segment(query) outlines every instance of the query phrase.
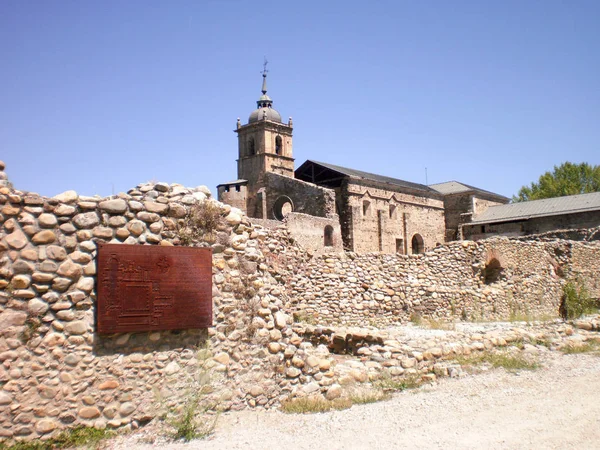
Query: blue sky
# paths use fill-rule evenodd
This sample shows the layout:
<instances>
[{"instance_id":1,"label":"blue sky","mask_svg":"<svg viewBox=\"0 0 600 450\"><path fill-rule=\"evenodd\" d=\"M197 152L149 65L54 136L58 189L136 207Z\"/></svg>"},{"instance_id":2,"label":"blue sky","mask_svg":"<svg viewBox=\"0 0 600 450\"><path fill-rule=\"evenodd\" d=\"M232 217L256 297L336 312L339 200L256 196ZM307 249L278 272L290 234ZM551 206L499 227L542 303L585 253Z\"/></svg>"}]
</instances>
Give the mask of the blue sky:
<instances>
[{"instance_id":1,"label":"blue sky","mask_svg":"<svg viewBox=\"0 0 600 450\"><path fill-rule=\"evenodd\" d=\"M237 139L234 130L237 116L245 123L260 94L262 61L265 54L269 62L269 93L283 118L294 118L294 153L297 167L308 158L422 183L427 169L429 183L456 180L509 196L563 161L600 163L600 1L497 1L259 1L15 1L0 1L0 157L7 165L8 176L17 188L51 196L72 188L85 195L117 193L149 180L208 186L215 192L215 185L236 178Z\"/></svg>"}]
</instances>

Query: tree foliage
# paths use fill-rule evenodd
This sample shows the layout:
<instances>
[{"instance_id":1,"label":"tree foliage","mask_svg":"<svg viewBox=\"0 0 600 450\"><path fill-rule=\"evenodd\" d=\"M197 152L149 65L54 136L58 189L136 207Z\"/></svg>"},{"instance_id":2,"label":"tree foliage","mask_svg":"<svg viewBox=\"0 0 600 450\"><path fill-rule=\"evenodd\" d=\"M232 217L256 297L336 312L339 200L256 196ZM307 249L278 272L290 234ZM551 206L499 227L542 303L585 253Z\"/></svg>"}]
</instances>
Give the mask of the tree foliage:
<instances>
[{"instance_id":1,"label":"tree foliage","mask_svg":"<svg viewBox=\"0 0 600 450\"><path fill-rule=\"evenodd\" d=\"M600 192L600 166L593 166L587 163L575 164L570 162L566 162L558 166L554 166L553 172L547 172L541 175L537 183L533 183L529 186L523 186L519 191L517 195L512 197L513 202L517 202L572 195L595 192Z\"/></svg>"}]
</instances>

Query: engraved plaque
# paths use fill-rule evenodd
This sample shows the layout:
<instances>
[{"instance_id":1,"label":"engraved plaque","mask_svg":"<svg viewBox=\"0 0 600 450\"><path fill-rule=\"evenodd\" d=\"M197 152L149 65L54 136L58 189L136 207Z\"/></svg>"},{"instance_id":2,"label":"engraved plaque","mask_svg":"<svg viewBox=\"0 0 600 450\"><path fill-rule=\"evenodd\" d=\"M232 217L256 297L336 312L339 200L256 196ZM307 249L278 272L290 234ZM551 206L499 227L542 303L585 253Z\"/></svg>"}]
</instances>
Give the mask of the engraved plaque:
<instances>
[{"instance_id":1,"label":"engraved plaque","mask_svg":"<svg viewBox=\"0 0 600 450\"><path fill-rule=\"evenodd\" d=\"M141 331L169 330L212 327L212 250L205 248L173 247L112 244L99 244L97 261L98 267L97 275L98 279L97 321L98 332L102 334Z\"/></svg>"}]
</instances>

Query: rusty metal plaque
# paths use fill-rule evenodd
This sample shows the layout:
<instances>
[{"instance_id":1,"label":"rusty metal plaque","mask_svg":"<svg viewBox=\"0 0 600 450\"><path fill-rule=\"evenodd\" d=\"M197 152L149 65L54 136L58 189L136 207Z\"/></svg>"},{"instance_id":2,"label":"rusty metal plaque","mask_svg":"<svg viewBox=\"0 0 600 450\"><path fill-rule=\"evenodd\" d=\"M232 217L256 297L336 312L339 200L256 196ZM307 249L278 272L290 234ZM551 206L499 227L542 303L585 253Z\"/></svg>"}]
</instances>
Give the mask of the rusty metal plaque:
<instances>
[{"instance_id":1,"label":"rusty metal plaque","mask_svg":"<svg viewBox=\"0 0 600 450\"><path fill-rule=\"evenodd\" d=\"M204 248L175 247L113 244L104 244L98 246L97 269L98 282L97 317L97 331L102 334L141 331L169 330L212 327L212 250Z\"/></svg>"}]
</instances>

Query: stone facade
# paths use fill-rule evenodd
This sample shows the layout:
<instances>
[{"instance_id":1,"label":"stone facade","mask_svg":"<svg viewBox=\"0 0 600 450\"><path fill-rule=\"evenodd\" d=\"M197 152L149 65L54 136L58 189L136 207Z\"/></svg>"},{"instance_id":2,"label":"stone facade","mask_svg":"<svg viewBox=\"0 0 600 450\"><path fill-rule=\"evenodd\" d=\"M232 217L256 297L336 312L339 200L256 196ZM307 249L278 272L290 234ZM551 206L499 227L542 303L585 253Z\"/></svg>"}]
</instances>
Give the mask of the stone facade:
<instances>
[{"instance_id":1,"label":"stone facade","mask_svg":"<svg viewBox=\"0 0 600 450\"><path fill-rule=\"evenodd\" d=\"M266 71L263 75L262 95L257 103L258 108L251 113L247 125L237 121L238 147L238 180L217 186L219 200L239 208L250 217L266 220L283 220L286 214L293 212L337 220L339 224L329 224L340 231L344 249L361 253L374 252L409 254L421 253L449 240L457 239L459 226L469 219L471 215L485 208L490 201L502 203L509 200L495 194L469 187L468 192L446 197L430 187L307 160L295 173L292 147L292 120L284 124L279 113L273 109L272 100L266 96ZM319 233L291 226L297 240L315 243L314 236ZM330 250L322 246L316 250L320 253Z\"/></svg>"},{"instance_id":2,"label":"stone facade","mask_svg":"<svg viewBox=\"0 0 600 450\"><path fill-rule=\"evenodd\" d=\"M379 252L388 253L411 254L421 253L445 241L444 236L445 231L443 202L441 198L408 191L400 192L373 182L359 182L349 180L340 187L339 200L343 230L345 248L358 253Z\"/></svg>"}]
</instances>

